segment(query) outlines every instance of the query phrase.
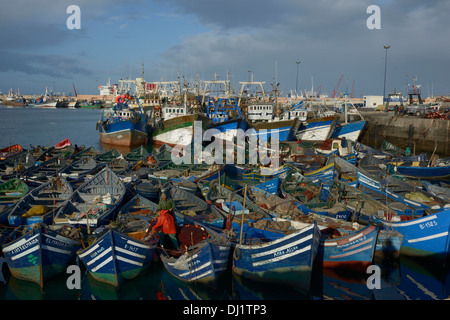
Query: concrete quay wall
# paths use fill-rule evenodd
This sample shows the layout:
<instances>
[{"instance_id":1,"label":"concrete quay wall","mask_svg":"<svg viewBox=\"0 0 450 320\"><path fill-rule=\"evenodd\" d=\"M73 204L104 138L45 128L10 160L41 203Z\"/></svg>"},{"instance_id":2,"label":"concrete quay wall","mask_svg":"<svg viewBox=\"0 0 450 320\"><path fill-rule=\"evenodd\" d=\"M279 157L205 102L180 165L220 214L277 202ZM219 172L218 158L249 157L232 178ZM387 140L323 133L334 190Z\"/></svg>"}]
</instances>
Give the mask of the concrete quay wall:
<instances>
[{"instance_id":1,"label":"concrete quay wall","mask_svg":"<svg viewBox=\"0 0 450 320\"><path fill-rule=\"evenodd\" d=\"M433 152L442 158L450 156L450 120L440 119L428 119L415 116L408 116L396 115L392 112L362 112L363 117L368 121L368 126L361 136L360 141L365 144L379 149L384 139L403 149L409 146L415 154L427 152L430 157Z\"/></svg>"}]
</instances>

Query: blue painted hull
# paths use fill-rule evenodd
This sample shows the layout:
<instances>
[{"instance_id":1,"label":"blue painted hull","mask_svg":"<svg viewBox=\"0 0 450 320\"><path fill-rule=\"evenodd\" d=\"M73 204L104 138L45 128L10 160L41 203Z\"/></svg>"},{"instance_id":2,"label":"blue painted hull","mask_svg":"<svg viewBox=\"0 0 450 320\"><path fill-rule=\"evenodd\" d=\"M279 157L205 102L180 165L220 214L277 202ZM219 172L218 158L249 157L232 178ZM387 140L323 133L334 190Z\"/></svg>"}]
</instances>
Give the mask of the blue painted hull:
<instances>
[{"instance_id":1,"label":"blue painted hull","mask_svg":"<svg viewBox=\"0 0 450 320\"><path fill-rule=\"evenodd\" d=\"M107 144L126 146L130 146L146 144L148 142L148 138L149 126L142 120L135 123L131 121L125 120L123 121L119 121L106 125L103 129L103 126L100 131L100 141Z\"/></svg>"},{"instance_id":2,"label":"blue painted hull","mask_svg":"<svg viewBox=\"0 0 450 320\"><path fill-rule=\"evenodd\" d=\"M357 141L361 133L366 125L367 121L362 120L362 121L351 122L346 124L342 124L336 125L331 136L331 138L342 138L344 137L348 139L353 141Z\"/></svg>"},{"instance_id":3,"label":"blue painted hull","mask_svg":"<svg viewBox=\"0 0 450 320\"><path fill-rule=\"evenodd\" d=\"M399 174L403 175L407 177L415 178L432 179L446 179L450 177L450 166L434 167L421 167L397 166L394 170Z\"/></svg>"},{"instance_id":4,"label":"blue painted hull","mask_svg":"<svg viewBox=\"0 0 450 320\"><path fill-rule=\"evenodd\" d=\"M345 237L334 239L323 240L320 244L317 256L317 260L320 261L325 268L343 268L361 271L366 271L367 267L372 264L377 241L378 232L378 228L372 225L366 227Z\"/></svg>"},{"instance_id":5,"label":"blue painted hull","mask_svg":"<svg viewBox=\"0 0 450 320\"><path fill-rule=\"evenodd\" d=\"M319 244L320 232L315 222L309 226L288 235L278 234L278 238L268 238L272 241L263 242L259 244L250 245L240 244L236 245L233 257L233 272L242 277L264 282L287 283L300 289L307 292L310 285L312 268ZM265 233L263 237L268 236Z\"/></svg>"},{"instance_id":6,"label":"blue painted hull","mask_svg":"<svg viewBox=\"0 0 450 320\"><path fill-rule=\"evenodd\" d=\"M260 184L253 186L256 188L258 188L267 192L273 194L277 195L279 190L280 182L280 178L278 177L275 178Z\"/></svg>"},{"instance_id":7,"label":"blue painted hull","mask_svg":"<svg viewBox=\"0 0 450 320\"><path fill-rule=\"evenodd\" d=\"M444 211L407 221L397 222L391 222L374 217L374 221L385 229L396 231L403 235L403 241L401 249L401 254L418 257L423 257L443 263L449 254L449 243L450 209Z\"/></svg>"},{"instance_id":8,"label":"blue painted hull","mask_svg":"<svg viewBox=\"0 0 450 320\"><path fill-rule=\"evenodd\" d=\"M5 245L2 250L12 275L16 278L36 283L42 287L48 280L59 274L64 273L69 265L75 263L76 252L81 246L81 242L64 237L53 231L40 225L25 235Z\"/></svg>"},{"instance_id":9,"label":"blue painted hull","mask_svg":"<svg viewBox=\"0 0 450 320\"><path fill-rule=\"evenodd\" d=\"M98 281L106 283L118 288L126 281L136 278L144 272L151 264L156 251L157 237L153 242L147 243L128 236L113 229L110 229L90 246L77 252L78 256L84 264L92 277Z\"/></svg>"},{"instance_id":10,"label":"blue painted hull","mask_svg":"<svg viewBox=\"0 0 450 320\"><path fill-rule=\"evenodd\" d=\"M265 141L271 141L273 135L274 137L278 136L279 141L293 141L299 128L302 123L297 119L293 120L285 120L270 122L258 123L254 125L252 129L253 131L252 135L256 136L258 140Z\"/></svg>"},{"instance_id":11,"label":"blue painted hull","mask_svg":"<svg viewBox=\"0 0 450 320\"><path fill-rule=\"evenodd\" d=\"M245 120L241 119L236 119L234 120L230 120L222 123L218 123L211 126L211 129L216 129L223 133L228 131L239 130L239 129L245 131L247 130L249 126L247 122Z\"/></svg>"},{"instance_id":12,"label":"blue painted hull","mask_svg":"<svg viewBox=\"0 0 450 320\"><path fill-rule=\"evenodd\" d=\"M229 253L231 248L231 244L217 244L207 239L195 247L190 249L187 253L178 258L171 257L163 250L160 251L160 256L166 270L173 276L185 282L214 283L220 275L225 272L228 261Z\"/></svg>"}]
</instances>

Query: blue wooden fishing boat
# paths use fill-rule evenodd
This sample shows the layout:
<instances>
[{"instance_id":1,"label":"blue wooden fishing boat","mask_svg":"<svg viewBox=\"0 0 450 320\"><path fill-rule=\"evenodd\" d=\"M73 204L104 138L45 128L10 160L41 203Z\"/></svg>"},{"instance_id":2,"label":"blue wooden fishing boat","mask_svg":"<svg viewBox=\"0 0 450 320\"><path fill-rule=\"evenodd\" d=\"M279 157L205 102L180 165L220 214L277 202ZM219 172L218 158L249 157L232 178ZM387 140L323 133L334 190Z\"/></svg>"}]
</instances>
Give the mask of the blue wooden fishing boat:
<instances>
[{"instance_id":1,"label":"blue wooden fishing boat","mask_svg":"<svg viewBox=\"0 0 450 320\"><path fill-rule=\"evenodd\" d=\"M92 227L96 227L107 224L114 219L119 207L122 203L126 192L124 184L114 172L107 166L89 180L88 180L75 190L69 200L65 202L63 206L57 211L54 219L54 223L61 224L70 224L81 228Z\"/></svg>"},{"instance_id":2,"label":"blue wooden fishing boat","mask_svg":"<svg viewBox=\"0 0 450 320\"><path fill-rule=\"evenodd\" d=\"M169 196L169 198L173 199L175 203L175 208L174 213L178 224L181 225L188 223L200 224L207 227L215 229L217 228L221 229L224 227L225 219L225 215L220 214L217 210L213 210L208 204L207 202L191 193L176 186L171 186L166 192Z\"/></svg>"},{"instance_id":3,"label":"blue wooden fishing boat","mask_svg":"<svg viewBox=\"0 0 450 320\"><path fill-rule=\"evenodd\" d=\"M25 224L30 227L34 224L39 223L44 223L49 225L53 223L53 219L60 208L69 200L73 193L72 187L65 178L58 177L54 177L46 183L28 192L11 210L8 215L8 222L10 226L19 226Z\"/></svg>"},{"instance_id":4,"label":"blue wooden fishing boat","mask_svg":"<svg viewBox=\"0 0 450 320\"><path fill-rule=\"evenodd\" d=\"M317 184L321 181L330 183L333 178L334 172L334 162L326 165L318 169L303 173L305 177L310 179L313 182Z\"/></svg>"},{"instance_id":5,"label":"blue wooden fishing boat","mask_svg":"<svg viewBox=\"0 0 450 320\"><path fill-rule=\"evenodd\" d=\"M145 240L140 237L134 237L129 235L148 227L148 221L138 219L132 227L128 226L120 231L113 228L107 228L107 230L99 234L95 241L87 247L76 252L78 256L84 264L93 278L101 282L107 283L119 289L125 281L133 279L139 276L149 267L153 260L159 238L157 234L153 235L150 239Z\"/></svg>"},{"instance_id":6,"label":"blue wooden fishing boat","mask_svg":"<svg viewBox=\"0 0 450 320\"><path fill-rule=\"evenodd\" d=\"M194 239L192 244L190 240L180 243L180 249L183 255L172 255L171 252L164 248L160 248L159 253L165 268L171 275L185 282L194 282L206 284L215 284L219 277L226 271L231 247L231 243L229 238L225 234L216 232L209 228L202 226L200 228L204 232L199 241ZM181 229L178 235L179 239L184 229ZM185 225L186 228L191 228L191 225ZM187 232L191 234L192 238L191 230Z\"/></svg>"},{"instance_id":7,"label":"blue wooden fishing boat","mask_svg":"<svg viewBox=\"0 0 450 320\"><path fill-rule=\"evenodd\" d=\"M387 169L389 172L396 173L409 178L421 179L430 180L445 180L450 178L450 165L445 165L439 166L429 167L425 165L417 166L412 165L407 165L407 163L400 163L396 162L389 164Z\"/></svg>"},{"instance_id":8,"label":"blue wooden fishing boat","mask_svg":"<svg viewBox=\"0 0 450 320\"><path fill-rule=\"evenodd\" d=\"M388 183L382 181L387 181L388 177L377 180L362 169L358 168L352 164L338 157L335 157L335 175L336 179L340 180L361 191L374 200L384 203L400 215L422 215L425 213L424 208L430 208L427 206L423 206L406 198L405 187L399 188L397 184L391 188L388 188Z\"/></svg>"},{"instance_id":9,"label":"blue wooden fishing boat","mask_svg":"<svg viewBox=\"0 0 450 320\"><path fill-rule=\"evenodd\" d=\"M288 199L289 198L294 198L304 205L309 208L322 208L320 207L331 208L336 204L336 201L320 181L318 184L314 183L303 175L297 168L294 168L281 183L280 190L280 197Z\"/></svg>"},{"instance_id":10,"label":"blue wooden fishing boat","mask_svg":"<svg viewBox=\"0 0 450 320\"><path fill-rule=\"evenodd\" d=\"M242 277L265 282L286 283L297 288L302 291L308 292L310 288L312 270L315 257L319 246L320 234L317 224L315 222L306 227L288 234L249 227L246 223L243 226L243 232L245 235L242 241L235 246L233 257L233 272Z\"/></svg>"},{"instance_id":11,"label":"blue wooden fishing boat","mask_svg":"<svg viewBox=\"0 0 450 320\"><path fill-rule=\"evenodd\" d=\"M251 135L262 141L271 141L273 144L272 138L278 137L278 141L291 141L295 140L298 129L301 127L301 121L297 118L293 119L287 120L281 120L265 122L255 122L251 124Z\"/></svg>"},{"instance_id":12,"label":"blue wooden fishing boat","mask_svg":"<svg viewBox=\"0 0 450 320\"><path fill-rule=\"evenodd\" d=\"M450 218L450 208L443 211L417 218L405 221L399 221L393 222L376 216L372 216L373 223L383 229L396 231L403 235L403 241L400 253L409 256L426 258L441 264L448 258L450 250L449 232Z\"/></svg>"},{"instance_id":13,"label":"blue wooden fishing boat","mask_svg":"<svg viewBox=\"0 0 450 320\"><path fill-rule=\"evenodd\" d=\"M446 202L438 198L434 198L432 194L405 181L393 177L389 175L385 175L378 180L362 169L358 168L358 182L362 185L377 192L383 196L403 203L408 206L412 207L411 214L421 215L425 214L425 210L441 210L445 207Z\"/></svg>"},{"instance_id":14,"label":"blue wooden fishing boat","mask_svg":"<svg viewBox=\"0 0 450 320\"><path fill-rule=\"evenodd\" d=\"M80 234L78 230L71 230L67 228L63 228L58 230L53 230L48 226L44 224L38 224L22 236L3 246L2 251L12 275L16 278L33 282L43 287L48 280L59 274L66 272L68 266L75 263L76 252L81 246Z\"/></svg>"},{"instance_id":15,"label":"blue wooden fishing boat","mask_svg":"<svg viewBox=\"0 0 450 320\"><path fill-rule=\"evenodd\" d=\"M337 123L331 135L331 138L340 138L344 137L349 140L354 141L356 141L359 137L364 129L368 121L363 120L357 121L345 123Z\"/></svg>"},{"instance_id":16,"label":"blue wooden fishing boat","mask_svg":"<svg viewBox=\"0 0 450 320\"><path fill-rule=\"evenodd\" d=\"M268 181L266 181L254 186L255 187L263 190L268 192L272 194L278 194L280 187L281 182L282 180L278 177L276 177Z\"/></svg>"},{"instance_id":17,"label":"blue wooden fishing boat","mask_svg":"<svg viewBox=\"0 0 450 320\"><path fill-rule=\"evenodd\" d=\"M239 130L243 135L249 127L248 122L242 118L234 119L232 118L226 121L214 122L209 129L218 130L219 133L214 134L214 139L220 139L224 141L234 141L237 137ZM214 121L213 118L210 119Z\"/></svg>"},{"instance_id":18,"label":"blue wooden fishing boat","mask_svg":"<svg viewBox=\"0 0 450 320\"><path fill-rule=\"evenodd\" d=\"M255 180L268 179L272 179L277 177L282 179L286 177L287 173L291 170L291 166L288 164L284 164L280 166L268 167L264 166L260 166L256 169L252 169L242 174L242 179L247 180Z\"/></svg>"},{"instance_id":19,"label":"blue wooden fishing boat","mask_svg":"<svg viewBox=\"0 0 450 320\"><path fill-rule=\"evenodd\" d=\"M282 232L299 230L315 222L321 232L319 247L324 246L330 246L330 248L321 248L321 255L318 261L326 267L344 267L347 263L352 268L362 270L363 266L371 263L375 254L381 257L398 255L401 243L401 238L391 231L383 231L379 241L380 231L361 226L347 220L353 211L348 210L348 214L344 217L324 211L315 211L302 207L296 202L292 203L290 199L283 199L254 187L250 187L245 204L245 216L244 221L252 220L244 225L244 231L250 230L257 233L264 232ZM239 234L240 227L239 222L242 216L244 200L241 196L223 187L221 189L216 183L210 191L216 190L215 196L210 198L214 200L220 198L221 193L224 200L221 204L221 209L226 203L231 209L227 220L232 221L233 228L237 230L235 234ZM358 242L363 242L363 246L359 246ZM326 242L330 238L334 242ZM231 206L226 200L231 201ZM261 208L266 205L266 209ZM354 245L346 245L350 243Z\"/></svg>"},{"instance_id":20,"label":"blue wooden fishing boat","mask_svg":"<svg viewBox=\"0 0 450 320\"><path fill-rule=\"evenodd\" d=\"M344 100L336 105L335 108L339 110L343 115L343 120L338 122L335 126L331 136L333 138L345 138L351 141L357 141L359 138L367 123L357 109L350 100L348 94L344 94Z\"/></svg>"},{"instance_id":21,"label":"blue wooden fishing boat","mask_svg":"<svg viewBox=\"0 0 450 320\"><path fill-rule=\"evenodd\" d=\"M321 263L323 268L342 268L364 272L366 271L368 266L372 264L376 247L378 234L378 228L372 225L369 225L356 232L351 232L349 235L335 239L323 239L321 241L317 255L317 261Z\"/></svg>"},{"instance_id":22,"label":"blue wooden fishing boat","mask_svg":"<svg viewBox=\"0 0 450 320\"><path fill-rule=\"evenodd\" d=\"M316 214L346 221L352 216L353 212L341 205L331 201L329 202L330 206L321 206L310 208L307 204L300 201L289 194L285 194L285 198L281 198L275 194L271 194L254 186L248 188L248 199L259 206L264 206L274 215L281 217L303 215L311 215Z\"/></svg>"}]
</instances>

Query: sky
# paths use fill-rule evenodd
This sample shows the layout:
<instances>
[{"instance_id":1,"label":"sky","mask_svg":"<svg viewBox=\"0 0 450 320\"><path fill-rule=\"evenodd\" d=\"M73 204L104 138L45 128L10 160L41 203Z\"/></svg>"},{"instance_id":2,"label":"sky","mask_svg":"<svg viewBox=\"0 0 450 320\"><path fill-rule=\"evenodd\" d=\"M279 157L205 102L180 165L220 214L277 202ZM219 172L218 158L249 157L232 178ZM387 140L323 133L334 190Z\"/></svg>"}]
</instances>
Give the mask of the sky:
<instances>
[{"instance_id":1,"label":"sky","mask_svg":"<svg viewBox=\"0 0 450 320\"><path fill-rule=\"evenodd\" d=\"M366 95L383 95L385 70L386 66L386 94L396 90L406 94L407 87L416 78L421 87L423 97L450 94L450 18L450 0L317 0L313 1L293 0L167 0L163 1L151 0L94 0L19 0L11 1L1 0L0 23L0 89L5 95L10 88L23 94L42 94L46 88L58 92L73 92L74 85L79 94L99 94L98 86L128 78L134 79L141 76L143 64L146 81L177 80L177 74L190 80L198 77L202 80L225 79L229 76L235 89L240 90L240 81L265 81L264 88L268 93L276 79L283 97L294 90L309 90L313 87L331 96L339 84L338 93L353 91L355 97ZM73 4L80 8L80 29L68 29L67 22L74 13L66 9ZM372 5L379 6L379 16L366 10ZM378 29L368 28L368 21L380 23Z\"/></svg>"}]
</instances>

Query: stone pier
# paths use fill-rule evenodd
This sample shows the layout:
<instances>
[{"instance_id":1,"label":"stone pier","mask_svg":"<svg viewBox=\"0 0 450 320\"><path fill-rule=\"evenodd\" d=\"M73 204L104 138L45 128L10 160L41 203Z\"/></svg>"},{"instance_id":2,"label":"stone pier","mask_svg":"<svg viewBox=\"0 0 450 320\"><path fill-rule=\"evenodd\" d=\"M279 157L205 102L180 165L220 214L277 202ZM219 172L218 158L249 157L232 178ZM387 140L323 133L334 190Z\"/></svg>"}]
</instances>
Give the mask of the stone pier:
<instances>
[{"instance_id":1,"label":"stone pier","mask_svg":"<svg viewBox=\"0 0 450 320\"><path fill-rule=\"evenodd\" d=\"M443 158L450 156L450 120L440 119L428 119L415 116L410 116L396 115L392 112L363 111L362 115L368 122L368 126L361 136L360 141L365 144L379 149L384 139L403 149L408 146L415 154L427 152L429 156L434 153Z\"/></svg>"}]
</instances>

